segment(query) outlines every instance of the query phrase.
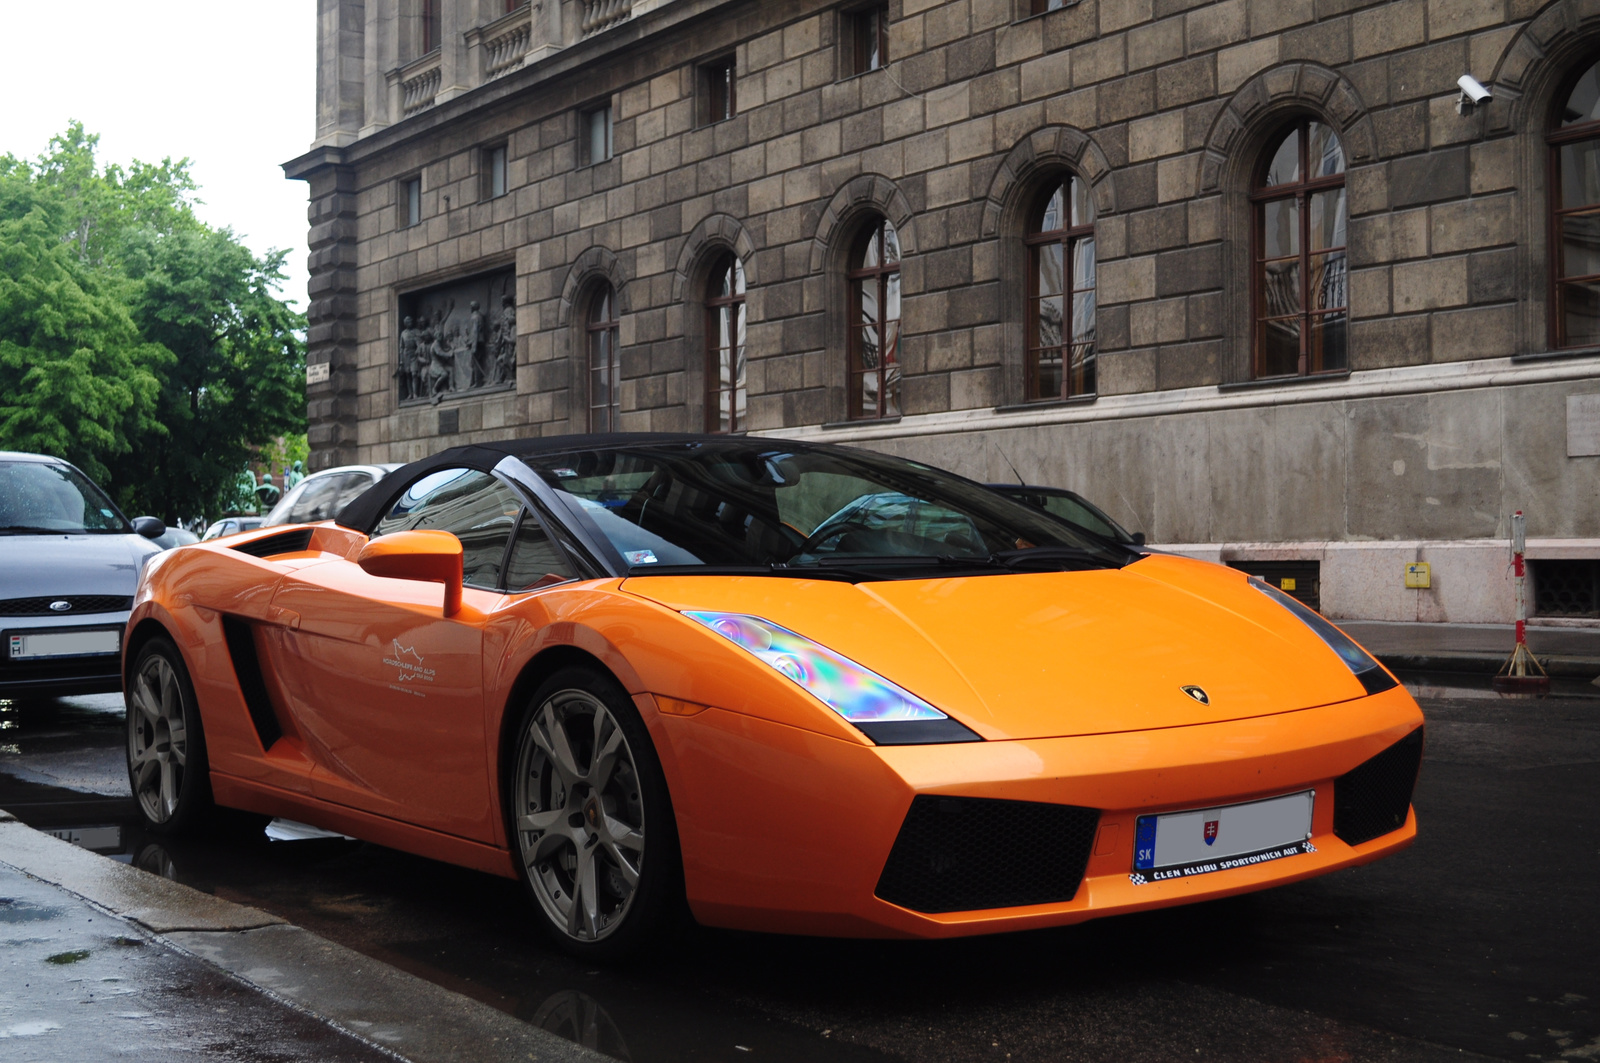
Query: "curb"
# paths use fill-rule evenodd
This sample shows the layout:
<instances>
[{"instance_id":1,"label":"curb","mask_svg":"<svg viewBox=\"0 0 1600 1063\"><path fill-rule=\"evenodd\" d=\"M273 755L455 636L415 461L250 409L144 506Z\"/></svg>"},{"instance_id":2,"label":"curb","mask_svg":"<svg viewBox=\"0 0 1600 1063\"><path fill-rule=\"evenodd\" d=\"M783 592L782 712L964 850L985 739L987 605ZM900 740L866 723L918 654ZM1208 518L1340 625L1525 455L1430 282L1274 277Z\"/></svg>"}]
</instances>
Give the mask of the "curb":
<instances>
[{"instance_id":1,"label":"curb","mask_svg":"<svg viewBox=\"0 0 1600 1063\"><path fill-rule=\"evenodd\" d=\"M1375 655L1390 670L1449 672L1494 675L1504 667L1508 655L1496 654L1439 652L1423 653L1380 653ZM1600 658L1557 655L1535 655L1550 677L1594 680L1600 676Z\"/></svg>"},{"instance_id":2,"label":"curb","mask_svg":"<svg viewBox=\"0 0 1600 1063\"><path fill-rule=\"evenodd\" d=\"M366 1043L412 1063L441 1063L533 1061L537 1063L615 1063L609 1058L476 1001L315 935L264 911L223 900L37 832L0 809L0 862L85 900L150 932L169 946L212 965L241 982Z\"/></svg>"}]
</instances>

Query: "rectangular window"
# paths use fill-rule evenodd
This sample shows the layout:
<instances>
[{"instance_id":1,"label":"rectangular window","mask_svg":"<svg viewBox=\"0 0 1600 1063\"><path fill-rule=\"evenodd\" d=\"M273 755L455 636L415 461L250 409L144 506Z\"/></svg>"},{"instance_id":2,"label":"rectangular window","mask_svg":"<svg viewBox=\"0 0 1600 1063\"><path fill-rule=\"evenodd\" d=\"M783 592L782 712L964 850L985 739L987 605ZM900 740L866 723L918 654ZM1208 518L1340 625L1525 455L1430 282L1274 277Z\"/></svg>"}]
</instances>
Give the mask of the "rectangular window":
<instances>
[{"instance_id":1,"label":"rectangular window","mask_svg":"<svg viewBox=\"0 0 1600 1063\"><path fill-rule=\"evenodd\" d=\"M1029 14L1036 15L1061 9L1069 5L1069 0L1029 0Z\"/></svg>"},{"instance_id":2,"label":"rectangular window","mask_svg":"<svg viewBox=\"0 0 1600 1063\"><path fill-rule=\"evenodd\" d=\"M483 168L484 198L491 199L503 196L508 192L507 173L507 146L503 144L483 149Z\"/></svg>"},{"instance_id":3,"label":"rectangular window","mask_svg":"<svg viewBox=\"0 0 1600 1063\"><path fill-rule=\"evenodd\" d=\"M701 65L699 69L699 124L704 126L731 118L737 113L735 57L729 56Z\"/></svg>"},{"instance_id":4,"label":"rectangular window","mask_svg":"<svg viewBox=\"0 0 1600 1063\"><path fill-rule=\"evenodd\" d=\"M440 0L421 0L421 54L426 54L440 47Z\"/></svg>"},{"instance_id":5,"label":"rectangular window","mask_svg":"<svg viewBox=\"0 0 1600 1063\"><path fill-rule=\"evenodd\" d=\"M888 4L874 4L844 13L841 38L845 52L844 63L847 77L886 67L889 62L888 37Z\"/></svg>"},{"instance_id":6,"label":"rectangular window","mask_svg":"<svg viewBox=\"0 0 1600 1063\"><path fill-rule=\"evenodd\" d=\"M525 6L530 0L505 0L505 13L508 14L520 7Z\"/></svg>"},{"instance_id":7,"label":"rectangular window","mask_svg":"<svg viewBox=\"0 0 1600 1063\"><path fill-rule=\"evenodd\" d=\"M421 223L421 180L419 175L402 180L401 185L400 205L402 227L411 227Z\"/></svg>"},{"instance_id":8,"label":"rectangular window","mask_svg":"<svg viewBox=\"0 0 1600 1063\"><path fill-rule=\"evenodd\" d=\"M611 107L609 103L581 112L579 127L579 165L584 166L596 164L610 159L613 155L613 124Z\"/></svg>"}]
</instances>

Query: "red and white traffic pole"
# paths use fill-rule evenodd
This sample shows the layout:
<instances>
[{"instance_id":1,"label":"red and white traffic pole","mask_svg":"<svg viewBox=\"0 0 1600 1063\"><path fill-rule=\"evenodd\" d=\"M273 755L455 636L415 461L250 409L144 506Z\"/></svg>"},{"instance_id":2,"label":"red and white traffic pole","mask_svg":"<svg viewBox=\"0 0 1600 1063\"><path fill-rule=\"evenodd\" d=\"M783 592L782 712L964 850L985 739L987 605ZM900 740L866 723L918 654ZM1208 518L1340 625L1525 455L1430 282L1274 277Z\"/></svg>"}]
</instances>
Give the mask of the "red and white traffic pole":
<instances>
[{"instance_id":1,"label":"red and white traffic pole","mask_svg":"<svg viewBox=\"0 0 1600 1063\"><path fill-rule=\"evenodd\" d=\"M1526 647L1526 617L1525 518L1523 511L1514 511L1512 518L1512 545L1513 565L1516 593L1515 635L1517 647Z\"/></svg>"},{"instance_id":2,"label":"red and white traffic pole","mask_svg":"<svg viewBox=\"0 0 1600 1063\"><path fill-rule=\"evenodd\" d=\"M1515 631L1515 646L1510 657L1492 682L1493 689L1504 695L1516 697L1530 697L1543 696L1549 692L1549 679L1541 665L1528 649L1526 641L1527 605L1525 551L1526 545L1524 513L1519 510L1512 515L1512 556L1516 598Z\"/></svg>"}]
</instances>

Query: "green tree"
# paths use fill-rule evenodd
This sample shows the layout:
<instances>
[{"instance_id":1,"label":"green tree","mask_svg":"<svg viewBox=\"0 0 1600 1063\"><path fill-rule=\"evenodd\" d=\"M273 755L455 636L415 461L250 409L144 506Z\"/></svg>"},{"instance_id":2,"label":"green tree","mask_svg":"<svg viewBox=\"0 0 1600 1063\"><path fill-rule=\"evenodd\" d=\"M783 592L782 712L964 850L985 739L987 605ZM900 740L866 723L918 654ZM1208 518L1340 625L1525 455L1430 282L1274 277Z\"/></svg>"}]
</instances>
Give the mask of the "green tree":
<instances>
[{"instance_id":1,"label":"green tree","mask_svg":"<svg viewBox=\"0 0 1600 1063\"><path fill-rule=\"evenodd\" d=\"M132 451L137 441L162 434L162 426L154 416L163 373L173 360L167 350L144 340L127 307L128 285L116 276L88 267L60 235L68 214L60 200L34 185L25 167L8 157L0 159L0 448L50 453L66 457L102 483L111 475L107 464Z\"/></svg>"},{"instance_id":2,"label":"green tree","mask_svg":"<svg viewBox=\"0 0 1600 1063\"><path fill-rule=\"evenodd\" d=\"M272 292L281 278L282 251L259 261L226 230L190 227L163 234L143 230L131 234L125 249L125 268L137 286L130 308L144 335L176 356L166 373L156 414L165 432L146 436L123 461L143 463L141 490L149 508L173 516L216 509L230 491L240 466L277 436L304 430L304 351L298 332L304 320Z\"/></svg>"},{"instance_id":3,"label":"green tree","mask_svg":"<svg viewBox=\"0 0 1600 1063\"><path fill-rule=\"evenodd\" d=\"M304 319L277 295L285 252L256 257L228 229L206 226L194 213L196 189L185 160L100 167L95 157L97 139L74 122L35 163L0 156L0 447L62 454L103 483L127 509L174 518L214 514L225 506L240 466L276 437L304 431Z\"/></svg>"}]
</instances>

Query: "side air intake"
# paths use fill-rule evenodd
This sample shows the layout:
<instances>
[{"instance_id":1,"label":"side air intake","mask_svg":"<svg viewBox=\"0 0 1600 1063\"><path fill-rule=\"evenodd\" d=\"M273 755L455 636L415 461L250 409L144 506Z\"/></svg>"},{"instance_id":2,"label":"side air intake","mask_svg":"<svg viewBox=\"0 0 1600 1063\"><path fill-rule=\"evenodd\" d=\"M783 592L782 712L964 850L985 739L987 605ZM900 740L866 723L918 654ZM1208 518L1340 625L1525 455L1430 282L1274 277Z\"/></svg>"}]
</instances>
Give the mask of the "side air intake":
<instances>
[{"instance_id":1,"label":"side air intake","mask_svg":"<svg viewBox=\"0 0 1600 1063\"><path fill-rule=\"evenodd\" d=\"M274 711L263 677L255 644L253 627L247 620L225 615L222 622L226 641L237 679L253 725L264 750L268 750L282 735L282 728Z\"/></svg>"},{"instance_id":2,"label":"side air intake","mask_svg":"<svg viewBox=\"0 0 1600 1063\"><path fill-rule=\"evenodd\" d=\"M1406 821L1423 751L1423 728L1419 727L1398 742L1335 780L1334 834L1348 844L1358 845L1401 828Z\"/></svg>"},{"instance_id":3,"label":"side air intake","mask_svg":"<svg viewBox=\"0 0 1600 1063\"><path fill-rule=\"evenodd\" d=\"M936 913L1064 902L1072 899L1078 891L1096 835L1100 813L1097 809L1033 802L920 795L915 797L889 856L875 893L881 899L918 912Z\"/></svg>"},{"instance_id":4,"label":"side air intake","mask_svg":"<svg viewBox=\"0 0 1600 1063\"><path fill-rule=\"evenodd\" d=\"M231 549L260 558L265 558L282 554L302 552L308 549L314 529L302 528L243 542L231 547Z\"/></svg>"}]
</instances>

